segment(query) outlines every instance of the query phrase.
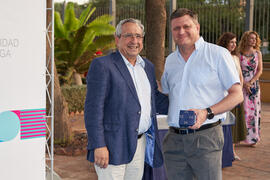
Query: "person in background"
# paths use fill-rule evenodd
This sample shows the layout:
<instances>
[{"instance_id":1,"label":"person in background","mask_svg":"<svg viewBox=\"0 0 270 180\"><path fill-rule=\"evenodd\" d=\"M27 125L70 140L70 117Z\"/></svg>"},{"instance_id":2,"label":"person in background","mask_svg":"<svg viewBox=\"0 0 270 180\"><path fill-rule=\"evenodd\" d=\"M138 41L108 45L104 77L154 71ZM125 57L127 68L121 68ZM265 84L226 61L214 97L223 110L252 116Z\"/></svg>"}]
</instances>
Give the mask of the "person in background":
<instances>
[{"instance_id":1,"label":"person in background","mask_svg":"<svg viewBox=\"0 0 270 180\"><path fill-rule=\"evenodd\" d=\"M166 59L165 68L161 81L163 93L169 94L169 107L168 120L169 130L163 141L163 150L165 166L169 180L190 180L194 179L203 180L222 180L222 175L221 161L222 157L222 150L224 141L222 129L220 123L225 117L225 112L229 111L243 100L242 88L240 82L232 57L228 50L217 45L206 42L200 35L200 25L198 21L198 15L189 9L183 8L179 8L172 13L170 17L170 22L173 38L177 46L176 51L170 54ZM187 112L191 114L195 113L195 124L184 128L179 125L180 116L180 112ZM229 92L226 97L225 92Z\"/></svg>"},{"instance_id":2,"label":"person in background","mask_svg":"<svg viewBox=\"0 0 270 180\"><path fill-rule=\"evenodd\" d=\"M260 91L259 82L259 78L261 75L263 70L262 55L260 49L261 40L257 32L253 31L248 31L243 34L239 43L238 51L240 52L239 56L243 77L243 84L244 102L245 118L247 130L247 135L245 141L246 144L253 147L257 144L260 139L260 130L261 108Z\"/></svg>"},{"instance_id":3,"label":"person in background","mask_svg":"<svg viewBox=\"0 0 270 180\"><path fill-rule=\"evenodd\" d=\"M99 180L141 180L143 175L144 165L145 160L151 167L158 167L162 165L163 161L157 130L156 112L160 112L155 109L160 107L166 110L167 96L163 95L157 91L157 87L153 64L146 59L142 58L139 54L143 48L144 27L139 20L130 18L120 21L116 28L115 40L118 50L106 56L94 59L90 66L87 76L87 93L85 103L85 124L88 135L88 150L87 159L94 163Z\"/></svg>"},{"instance_id":4,"label":"person in background","mask_svg":"<svg viewBox=\"0 0 270 180\"><path fill-rule=\"evenodd\" d=\"M231 111L235 116L235 124L231 126L232 125L224 125L223 128L223 132L228 132L227 133L227 135L224 133L224 137L223 158L223 164L222 162L223 167L227 166L228 164L230 167L233 159L238 160L240 160L240 157L236 154L235 145L235 144L240 142L241 141L245 140L246 134L246 127L244 115L244 110L243 103L241 103L238 105L233 109ZM217 44L223 47L228 49L232 56L238 73L240 80L242 86L243 84L243 78L239 59L237 55L236 49L237 45L236 43L237 41L236 36L234 33L230 32L224 32L219 38L217 42ZM231 143L232 145L233 151L232 158L231 156ZM231 138L233 141L233 145L231 142ZM226 139L227 141L229 143L226 143ZM232 134L232 139L231 136L231 132Z\"/></svg>"}]
</instances>

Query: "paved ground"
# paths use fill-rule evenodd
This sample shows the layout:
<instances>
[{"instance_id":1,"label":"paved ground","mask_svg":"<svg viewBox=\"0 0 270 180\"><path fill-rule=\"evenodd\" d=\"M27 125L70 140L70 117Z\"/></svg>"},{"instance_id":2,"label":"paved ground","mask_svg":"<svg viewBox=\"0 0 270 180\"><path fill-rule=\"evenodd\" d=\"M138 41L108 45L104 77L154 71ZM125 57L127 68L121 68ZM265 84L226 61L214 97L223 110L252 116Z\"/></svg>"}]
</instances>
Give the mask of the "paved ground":
<instances>
[{"instance_id":1,"label":"paved ground","mask_svg":"<svg viewBox=\"0 0 270 180\"><path fill-rule=\"evenodd\" d=\"M223 169L223 179L226 180L270 180L270 103L264 103L262 106L262 111L261 134L261 140L256 147L250 147L240 146L236 147L237 153L241 158L243 160L233 162L233 166ZM55 164L54 170L58 173L62 180L98 180L94 170L93 165L85 160L85 155L79 156L65 156L55 155L54 165ZM74 119L74 127L78 129L83 129L80 122L76 122Z\"/></svg>"}]
</instances>

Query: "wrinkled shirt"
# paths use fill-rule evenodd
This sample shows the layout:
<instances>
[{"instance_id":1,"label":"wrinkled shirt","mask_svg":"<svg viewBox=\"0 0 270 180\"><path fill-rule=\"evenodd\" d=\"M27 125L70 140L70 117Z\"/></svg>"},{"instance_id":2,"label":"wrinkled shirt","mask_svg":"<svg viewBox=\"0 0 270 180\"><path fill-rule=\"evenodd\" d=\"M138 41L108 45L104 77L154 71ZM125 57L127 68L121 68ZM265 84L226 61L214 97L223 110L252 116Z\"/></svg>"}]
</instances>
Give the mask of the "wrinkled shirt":
<instances>
[{"instance_id":1,"label":"wrinkled shirt","mask_svg":"<svg viewBox=\"0 0 270 180\"><path fill-rule=\"evenodd\" d=\"M240 83L239 77L237 72L231 55L227 49L204 41L202 37L195 43L195 49L189 58L187 62L182 57L178 49L167 57L165 65L165 69L161 81L163 94L169 94L168 126L179 127L179 114L180 110L199 109L204 109L220 102L226 95L228 89L236 83ZM221 119L225 119L226 113L216 115L212 120L207 119L203 124L213 123Z\"/></svg>"}]
</instances>

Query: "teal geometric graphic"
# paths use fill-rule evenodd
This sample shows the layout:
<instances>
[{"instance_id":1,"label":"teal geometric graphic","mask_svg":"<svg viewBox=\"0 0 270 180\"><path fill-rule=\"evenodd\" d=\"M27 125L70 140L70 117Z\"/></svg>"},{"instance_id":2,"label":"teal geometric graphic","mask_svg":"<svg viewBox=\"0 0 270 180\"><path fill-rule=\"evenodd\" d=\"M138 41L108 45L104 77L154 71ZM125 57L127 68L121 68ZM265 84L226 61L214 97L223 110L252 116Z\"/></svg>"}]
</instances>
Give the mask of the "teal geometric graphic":
<instances>
[{"instance_id":1,"label":"teal geometric graphic","mask_svg":"<svg viewBox=\"0 0 270 180\"><path fill-rule=\"evenodd\" d=\"M3 142L9 141L15 138L19 132L20 128L20 120L18 116L14 113L9 111L5 111L5 112L0 113L0 143Z\"/></svg>"}]
</instances>

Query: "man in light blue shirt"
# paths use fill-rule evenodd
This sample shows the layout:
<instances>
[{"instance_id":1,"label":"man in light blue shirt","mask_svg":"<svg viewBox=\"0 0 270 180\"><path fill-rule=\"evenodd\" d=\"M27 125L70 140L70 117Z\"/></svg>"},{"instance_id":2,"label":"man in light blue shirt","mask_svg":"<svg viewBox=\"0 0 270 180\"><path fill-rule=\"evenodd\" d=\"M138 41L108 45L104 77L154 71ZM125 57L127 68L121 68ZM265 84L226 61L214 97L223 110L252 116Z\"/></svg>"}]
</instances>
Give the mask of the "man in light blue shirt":
<instances>
[{"instance_id":1,"label":"man in light blue shirt","mask_svg":"<svg viewBox=\"0 0 270 180\"><path fill-rule=\"evenodd\" d=\"M219 123L225 118L225 112L231 109L243 100L243 97L239 79L234 63L230 54L226 49L210 43L205 42L203 38L199 35L200 26L198 22L198 18L196 14L188 9L181 8L173 12L170 19L172 32L174 40L177 45L177 50L168 56L166 60L165 69L162 78L162 89L163 93L169 94L169 103L168 123L170 127L169 131L164 139L163 146L163 152L165 159L165 165L167 172L168 179L188 179L217 180L222 179L221 164L222 149L224 142L222 128ZM179 118L180 110L190 110L195 112L196 116L195 124L184 129L179 126Z\"/></svg>"}]
</instances>

